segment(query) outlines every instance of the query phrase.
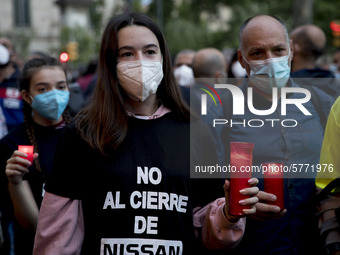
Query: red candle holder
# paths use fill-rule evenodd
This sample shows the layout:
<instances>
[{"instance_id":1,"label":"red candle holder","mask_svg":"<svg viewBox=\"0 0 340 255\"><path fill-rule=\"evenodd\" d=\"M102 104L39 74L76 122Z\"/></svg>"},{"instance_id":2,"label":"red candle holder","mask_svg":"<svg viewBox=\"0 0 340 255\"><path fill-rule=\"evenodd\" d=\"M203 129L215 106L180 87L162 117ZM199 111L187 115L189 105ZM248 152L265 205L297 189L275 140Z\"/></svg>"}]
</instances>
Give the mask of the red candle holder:
<instances>
[{"instance_id":1,"label":"red candle holder","mask_svg":"<svg viewBox=\"0 0 340 255\"><path fill-rule=\"evenodd\" d=\"M27 154L27 158L24 159L30 160L31 164L33 164L33 160L34 146L26 145L18 145L18 149L19 151ZM21 157L23 158L25 157Z\"/></svg>"},{"instance_id":2,"label":"red candle holder","mask_svg":"<svg viewBox=\"0 0 340 255\"><path fill-rule=\"evenodd\" d=\"M264 176L264 191L268 193L274 194L277 198L277 200L276 201L268 202L268 204L274 205L280 207L281 211L285 208L284 201L284 195L283 174L283 168L284 164L282 163L264 163L266 164L262 164L262 168Z\"/></svg>"},{"instance_id":3,"label":"red candle holder","mask_svg":"<svg viewBox=\"0 0 340 255\"><path fill-rule=\"evenodd\" d=\"M230 185L229 208L229 214L235 216L245 216L243 209L250 209L250 205L243 205L239 204L239 201L250 197L242 194L239 191L250 186L248 182L252 175L251 170L253 155L253 150L254 144L245 142L230 142L230 150L231 148L230 157L230 164L231 168L230 175Z\"/></svg>"}]
</instances>

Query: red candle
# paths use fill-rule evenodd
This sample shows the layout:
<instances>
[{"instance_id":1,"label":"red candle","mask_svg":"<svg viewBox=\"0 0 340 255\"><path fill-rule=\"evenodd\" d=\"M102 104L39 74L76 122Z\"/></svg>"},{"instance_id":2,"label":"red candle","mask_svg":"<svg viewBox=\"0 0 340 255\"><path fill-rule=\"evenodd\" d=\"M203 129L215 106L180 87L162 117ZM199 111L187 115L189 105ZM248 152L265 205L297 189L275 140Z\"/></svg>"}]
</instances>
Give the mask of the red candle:
<instances>
[{"instance_id":1,"label":"red candle","mask_svg":"<svg viewBox=\"0 0 340 255\"><path fill-rule=\"evenodd\" d=\"M268 204L274 205L280 207L281 211L285 208L284 201L284 196L283 175L283 163L264 163L266 164L262 164L262 167L264 175L264 191L268 193L274 194L277 198L277 200L272 202L268 202Z\"/></svg>"},{"instance_id":2,"label":"red candle","mask_svg":"<svg viewBox=\"0 0 340 255\"><path fill-rule=\"evenodd\" d=\"M33 156L34 146L24 145L18 145L18 149L19 151L27 154L27 158L24 158L30 161L32 165L33 163Z\"/></svg>"},{"instance_id":3,"label":"red candle","mask_svg":"<svg viewBox=\"0 0 340 255\"><path fill-rule=\"evenodd\" d=\"M239 191L245 188L248 188L249 186L248 180L250 179L252 174L251 170L253 155L253 149L254 145L253 143L239 142L231 142L230 145L231 152L230 153L230 164L231 168L230 175L230 186L229 209L229 214L236 216L245 216L243 209L250 209L250 205L243 205L239 204L239 201L250 197L248 196L242 195Z\"/></svg>"}]
</instances>

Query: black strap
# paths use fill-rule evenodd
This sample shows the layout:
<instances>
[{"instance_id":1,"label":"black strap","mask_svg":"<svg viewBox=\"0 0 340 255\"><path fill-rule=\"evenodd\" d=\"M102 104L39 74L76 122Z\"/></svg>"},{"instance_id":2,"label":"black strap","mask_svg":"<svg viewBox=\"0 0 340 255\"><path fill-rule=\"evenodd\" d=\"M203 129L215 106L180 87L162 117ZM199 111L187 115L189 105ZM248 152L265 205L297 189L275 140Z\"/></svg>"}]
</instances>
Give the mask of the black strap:
<instances>
[{"instance_id":1,"label":"black strap","mask_svg":"<svg viewBox=\"0 0 340 255\"><path fill-rule=\"evenodd\" d=\"M321 237L326 235L326 237L328 233L339 228L339 224L336 218L334 218L336 217L328 219L326 222L324 222L320 228L320 235Z\"/></svg>"},{"instance_id":2,"label":"black strap","mask_svg":"<svg viewBox=\"0 0 340 255\"><path fill-rule=\"evenodd\" d=\"M328 184L327 185L326 187L322 189L322 190L319 194L318 193L316 197L317 201L320 201L325 197L331 193L331 191L337 187L340 187L340 177L339 177L335 179Z\"/></svg>"},{"instance_id":3,"label":"black strap","mask_svg":"<svg viewBox=\"0 0 340 255\"><path fill-rule=\"evenodd\" d=\"M338 209L334 209L336 210L334 212L337 220L340 224L340 207L336 208Z\"/></svg>"},{"instance_id":4,"label":"black strap","mask_svg":"<svg viewBox=\"0 0 340 255\"><path fill-rule=\"evenodd\" d=\"M340 243L338 242L334 243L332 243L326 246L326 254L331 254L329 255L336 253L334 252L340 251Z\"/></svg>"}]
</instances>

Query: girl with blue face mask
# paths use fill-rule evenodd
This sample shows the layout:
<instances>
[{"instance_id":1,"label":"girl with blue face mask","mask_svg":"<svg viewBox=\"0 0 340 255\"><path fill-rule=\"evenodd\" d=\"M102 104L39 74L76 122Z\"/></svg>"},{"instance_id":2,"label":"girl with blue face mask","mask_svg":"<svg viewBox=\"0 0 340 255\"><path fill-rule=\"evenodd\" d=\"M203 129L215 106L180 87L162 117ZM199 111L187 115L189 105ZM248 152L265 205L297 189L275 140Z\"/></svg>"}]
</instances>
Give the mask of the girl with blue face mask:
<instances>
[{"instance_id":1,"label":"girl with blue face mask","mask_svg":"<svg viewBox=\"0 0 340 255\"><path fill-rule=\"evenodd\" d=\"M20 85L21 95L24 102L24 123L19 126L7 134L0 142L0 167L7 170L1 172L2 176L0 176L1 198L1 207L7 209L4 210L6 218L13 222L15 240L15 251L19 254L32 254L35 231L37 223L39 210L44 193L43 188L45 182L51 172L54 153L57 143L66 123L71 122L71 117L65 110L69 100L69 88L67 82L66 73L60 62L57 59L49 57L31 59L26 63L21 74ZM18 151L18 145L34 145L34 161L32 165L28 160L25 153ZM4 202L3 197L7 198L8 203Z\"/></svg>"}]
</instances>

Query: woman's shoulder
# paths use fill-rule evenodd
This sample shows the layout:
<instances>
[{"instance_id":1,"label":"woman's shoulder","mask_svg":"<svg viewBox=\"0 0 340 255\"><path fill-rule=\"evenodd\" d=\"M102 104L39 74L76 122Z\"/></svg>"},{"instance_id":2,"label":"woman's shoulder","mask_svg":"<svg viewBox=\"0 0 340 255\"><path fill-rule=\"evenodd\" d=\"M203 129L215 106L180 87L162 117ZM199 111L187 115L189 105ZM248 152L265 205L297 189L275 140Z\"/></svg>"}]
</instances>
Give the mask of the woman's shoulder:
<instances>
[{"instance_id":1,"label":"woman's shoulder","mask_svg":"<svg viewBox=\"0 0 340 255\"><path fill-rule=\"evenodd\" d=\"M64 128L62 135L63 139L70 140L75 141L73 140L78 140L81 136L76 124L73 120L72 122L68 123Z\"/></svg>"},{"instance_id":2,"label":"woman's shoulder","mask_svg":"<svg viewBox=\"0 0 340 255\"><path fill-rule=\"evenodd\" d=\"M75 121L72 121L65 126L61 134L60 139L58 143L60 145L57 147L61 148L60 147L64 149L70 150L70 152L75 149L80 151L84 151L88 148L88 144L87 143L82 136L80 131Z\"/></svg>"}]
</instances>

